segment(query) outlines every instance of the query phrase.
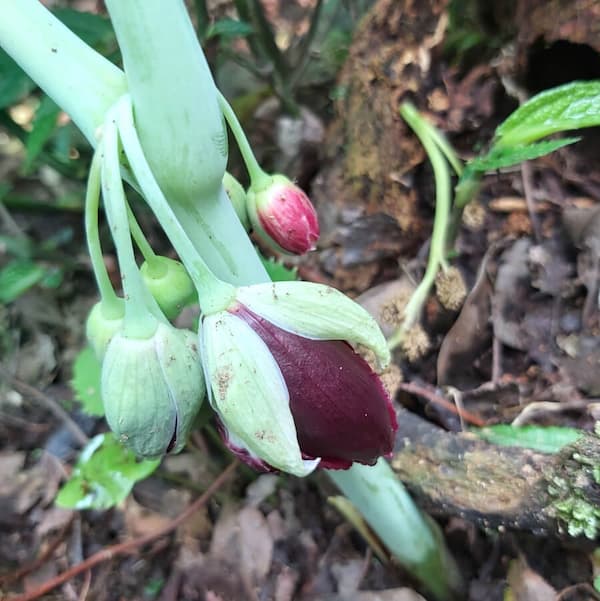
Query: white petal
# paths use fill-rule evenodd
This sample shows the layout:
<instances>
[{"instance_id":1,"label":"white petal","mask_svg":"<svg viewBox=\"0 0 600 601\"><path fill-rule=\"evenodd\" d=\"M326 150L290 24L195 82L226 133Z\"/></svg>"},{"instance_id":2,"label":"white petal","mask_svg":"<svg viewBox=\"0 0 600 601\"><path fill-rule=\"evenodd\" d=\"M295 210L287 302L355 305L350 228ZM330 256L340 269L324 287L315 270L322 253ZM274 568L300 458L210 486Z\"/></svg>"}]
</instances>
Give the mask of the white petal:
<instances>
[{"instance_id":1,"label":"white petal","mask_svg":"<svg viewBox=\"0 0 600 601\"><path fill-rule=\"evenodd\" d=\"M300 476L305 476L313 470L319 461L303 461L298 443L295 425L289 406L288 390L279 367L265 343L243 320L225 311L205 317L202 324L201 354L207 375L210 402L225 426L251 453L276 468Z\"/></svg>"},{"instance_id":2,"label":"white petal","mask_svg":"<svg viewBox=\"0 0 600 601\"><path fill-rule=\"evenodd\" d=\"M382 367L386 366L390 360L390 353L383 335L376 321L364 308L336 289L325 285L307 282L278 282L252 285L238 288L237 299L250 310L285 330L308 338L332 340L345 340L349 342L362 344L373 351Z\"/></svg>"}]
</instances>

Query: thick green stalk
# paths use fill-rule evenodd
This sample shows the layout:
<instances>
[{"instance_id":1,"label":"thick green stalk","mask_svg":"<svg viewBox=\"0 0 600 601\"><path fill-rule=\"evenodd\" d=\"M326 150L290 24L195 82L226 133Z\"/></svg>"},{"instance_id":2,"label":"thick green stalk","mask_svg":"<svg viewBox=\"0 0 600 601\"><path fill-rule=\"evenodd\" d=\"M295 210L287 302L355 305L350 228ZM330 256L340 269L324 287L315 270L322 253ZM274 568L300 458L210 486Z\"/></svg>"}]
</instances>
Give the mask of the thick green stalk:
<instances>
[{"instance_id":1,"label":"thick green stalk","mask_svg":"<svg viewBox=\"0 0 600 601\"><path fill-rule=\"evenodd\" d=\"M1 0L0 5L0 45L61 108L66 111L81 130L92 146L96 146L96 130L103 122L107 109L127 90L123 72L87 45L56 18L37 0Z\"/></svg>"},{"instance_id":2,"label":"thick green stalk","mask_svg":"<svg viewBox=\"0 0 600 601\"><path fill-rule=\"evenodd\" d=\"M215 84L183 1L177 0L107 0L106 4L113 23L122 54L129 90L135 110L136 127L145 155L160 186L169 201L185 204L200 203L218 193L227 162L227 136L223 117L217 101Z\"/></svg>"},{"instance_id":3,"label":"thick green stalk","mask_svg":"<svg viewBox=\"0 0 600 601\"><path fill-rule=\"evenodd\" d=\"M402 565L420 580L423 585L439 599L447 599L458 593L461 583L460 574L452 558L447 551L437 527L420 512L402 484L384 459L380 458L375 466L354 465L348 470L327 470L328 474L333 481L361 512L365 519L386 546Z\"/></svg>"}]
</instances>

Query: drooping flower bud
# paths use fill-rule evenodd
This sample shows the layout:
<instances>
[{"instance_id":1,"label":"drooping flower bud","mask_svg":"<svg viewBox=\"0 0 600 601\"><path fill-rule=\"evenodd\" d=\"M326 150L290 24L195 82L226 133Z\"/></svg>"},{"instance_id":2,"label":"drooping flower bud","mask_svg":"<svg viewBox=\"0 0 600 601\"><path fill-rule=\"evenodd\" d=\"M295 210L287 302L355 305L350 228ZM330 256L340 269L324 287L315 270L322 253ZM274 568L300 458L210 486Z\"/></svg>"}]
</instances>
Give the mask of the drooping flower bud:
<instances>
[{"instance_id":1,"label":"drooping flower bud","mask_svg":"<svg viewBox=\"0 0 600 601\"><path fill-rule=\"evenodd\" d=\"M260 180L258 184L250 186L247 195L247 209L250 221L256 232L268 242L275 243L282 251L296 254L303 254L314 249L319 236L319 227L317 215L315 209L307 195L286 177L282 175L274 175Z\"/></svg>"},{"instance_id":2,"label":"drooping flower bud","mask_svg":"<svg viewBox=\"0 0 600 601\"><path fill-rule=\"evenodd\" d=\"M152 295L157 302L161 310L168 319L172 319L177 316L186 305L194 301L196 297L196 290L191 279L183 265L178 261L162 256L155 256L150 263L145 260L140 269L144 282Z\"/></svg>"},{"instance_id":3,"label":"drooping flower bud","mask_svg":"<svg viewBox=\"0 0 600 601\"><path fill-rule=\"evenodd\" d=\"M177 452L182 449L205 394L204 378L197 350L196 336L190 331L179 329L160 323L154 335L147 339L129 338L120 332L115 335L108 346L102 366L101 381L101 394L108 424L122 443L141 457L157 457L168 452Z\"/></svg>"},{"instance_id":4,"label":"drooping flower bud","mask_svg":"<svg viewBox=\"0 0 600 601\"><path fill-rule=\"evenodd\" d=\"M121 298L117 299L116 307L106 304L101 301L96 303L90 312L86 321L86 337L96 356L100 360L102 360L109 343L115 334L121 329L125 312L124 302Z\"/></svg>"},{"instance_id":5,"label":"drooping flower bud","mask_svg":"<svg viewBox=\"0 0 600 601\"><path fill-rule=\"evenodd\" d=\"M246 231L250 231L250 224L247 212L246 204L246 192L240 182L236 178L226 171L223 178L223 186L229 198L240 221L246 230Z\"/></svg>"},{"instance_id":6,"label":"drooping flower bud","mask_svg":"<svg viewBox=\"0 0 600 601\"><path fill-rule=\"evenodd\" d=\"M272 284L261 284L238 289L236 301L225 311L206 317L202 324L201 347L211 403L221 421L223 437L232 451L252 466L265 469L276 468L303 476L315 467L317 459L323 468L347 469L354 461L373 465L378 457L391 452L397 424L390 399L377 376L348 343L360 344L372 350L381 366L390 361L385 340L373 318L361 307L339 292L326 286L301 282L280 282Z\"/></svg>"}]
</instances>

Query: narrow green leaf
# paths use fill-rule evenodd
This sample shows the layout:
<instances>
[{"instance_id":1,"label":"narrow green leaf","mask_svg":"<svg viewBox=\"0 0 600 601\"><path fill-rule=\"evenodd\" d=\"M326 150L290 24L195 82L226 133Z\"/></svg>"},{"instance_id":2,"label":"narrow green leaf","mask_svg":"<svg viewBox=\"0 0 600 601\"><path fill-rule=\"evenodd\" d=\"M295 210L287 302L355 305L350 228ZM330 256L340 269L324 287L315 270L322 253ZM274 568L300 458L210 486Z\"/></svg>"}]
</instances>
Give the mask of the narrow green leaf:
<instances>
[{"instance_id":1,"label":"narrow green leaf","mask_svg":"<svg viewBox=\"0 0 600 601\"><path fill-rule=\"evenodd\" d=\"M0 248L2 248L3 252L9 253L20 259L27 259L31 258L35 250L32 241L24 235L11 236L0 234Z\"/></svg>"},{"instance_id":2,"label":"narrow green leaf","mask_svg":"<svg viewBox=\"0 0 600 601\"><path fill-rule=\"evenodd\" d=\"M37 86L7 53L0 49L0 109L4 109L20 100L32 91Z\"/></svg>"},{"instance_id":3,"label":"narrow green leaf","mask_svg":"<svg viewBox=\"0 0 600 601\"><path fill-rule=\"evenodd\" d=\"M0 271L0 302L5 303L10 303L16 299L40 281L46 275L46 270L40 265L27 259L14 259L6 265Z\"/></svg>"},{"instance_id":4,"label":"narrow green leaf","mask_svg":"<svg viewBox=\"0 0 600 601\"><path fill-rule=\"evenodd\" d=\"M42 98L34 117L31 130L28 134L25 144L26 153L23 170L26 175L31 172L35 160L39 155L55 130L60 109L49 97L44 95Z\"/></svg>"},{"instance_id":5,"label":"narrow green leaf","mask_svg":"<svg viewBox=\"0 0 600 601\"><path fill-rule=\"evenodd\" d=\"M75 397L81 404L84 411L90 415L99 416L105 415L100 393L101 364L94 352L90 347L85 347L77 356L73 365L73 378L71 382Z\"/></svg>"},{"instance_id":6,"label":"narrow green leaf","mask_svg":"<svg viewBox=\"0 0 600 601\"><path fill-rule=\"evenodd\" d=\"M584 434L579 430L574 428L557 426L539 426L535 425L519 426L514 426L506 424L499 424L479 429L473 428L471 431L481 438L491 443L501 446L512 446L530 448L545 453L556 453L563 447L577 441Z\"/></svg>"},{"instance_id":7,"label":"narrow green leaf","mask_svg":"<svg viewBox=\"0 0 600 601\"><path fill-rule=\"evenodd\" d=\"M574 82L547 90L533 97L514 112L496 129L496 136L498 145L514 147L523 144L527 144L556 132L578 129L600 125L600 80Z\"/></svg>"},{"instance_id":8,"label":"narrow green leaf","mask_svg":"<svg viewBox=\"0 0 600 601\"><path fill-rule=\"evenodd\" d=\"M531 160L548 154L560 148L577 142L581 138L575 137L570 137L557 140L549 140L518 147L495 146L491 148L488 154L482 157L478 157L468 162L468 167L471 171L486 172L514 165L524 161Z\"/></svg>"},{"instance_id":9,"label":"narrow green leaf","mask_svg":"<svg viewBox=\"0 0 600 601\"><path fill-rule=\"evenodd\" d=\"M223 18L210 25L207 30L206 35L206 40L220 35L223 40L229 40L236 37L244 37L253 33L254 29L250 24L244 21L227 18Z\"/></svg>"},{"instance_id":10,"label":"narrow green leaf","mask_svg":"<svg viewBox=\"0 0 600 601\"><path fill-rule=\"evenodd\" d=\"M62 507L77 509L107 509L118 504L126 498L136 482L149 476L160 465L160 460L147 461L149 460L138 461L133 453L121 446L111 433L95 436L82 451L70 478L60 490L56 499L56 504Z\"/></svg>"}]
</instances>

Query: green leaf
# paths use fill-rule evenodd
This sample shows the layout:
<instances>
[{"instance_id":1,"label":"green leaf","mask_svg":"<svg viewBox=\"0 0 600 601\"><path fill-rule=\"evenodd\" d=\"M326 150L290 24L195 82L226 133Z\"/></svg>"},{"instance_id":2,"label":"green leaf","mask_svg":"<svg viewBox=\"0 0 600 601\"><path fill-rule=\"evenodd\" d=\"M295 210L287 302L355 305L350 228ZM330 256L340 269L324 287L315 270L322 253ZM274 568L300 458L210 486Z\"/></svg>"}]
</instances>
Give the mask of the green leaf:
<instances>
[{"instance_id":1,"label":"green leaf","mask_svg":"<svg viewBox=\"0 0 600 601\"><path fill-rule=\"evenodd\" d=\"M571 137L557 140L549 140L523 146L514 147L498 146L492 147L487 155L473 159L467 163L467 167L472 171L486 172L510 166L546 155L560 148L579 141L579 137Z\"/></svg>"},{"instance_id":2,"label":"green leaf","mask_svg":"<svg viewBox=\"0 0 600 601\"><path fill-rule=\"evenodd\" d=\"M209 39L220 35L225 41L236 37L244 37L253 33L254 31L253 27L248 23L244 21L227 18L223 18L210 25L207 30L206 35L206 39Z\"/></svg>"},{"instance_id":3,"label":"green leaf","mask_svg":"<svg viewBox=\"0 0 600 601\"><path fill-rule=\"evenodd\" d=\"M100 15L66 8L53 10L53 14L65 25L86 43L95 48L116 43L116 39L112 25L109 19Z\"/></svg>"},{"instance_id":4,"label":"green leaf","mask_svg":"<svg viewBox=\"0 0 600 601\"><path fill-rule=\"evenodd\" d=\"M160 465L160 460L149 460L138 461L133 453L121 446L111 432L94 437L82 451L70 478L62 487L56 499L56 504L62 507L77 509L107 509L118 504L126 498L136 482L149 476Z\"/></svg>"},{"instance_id":5,"label":"green leaf","mask_svg":"<svg viewBox=\"0 0 600 601\"><path fill-rule=\"evenodd\" d=\"M262 262L268 274L272 281L294 281L298 279L297 272L297 268L289 269L281 263L275 261L271 258L266 258L261 255L259 255Z\"/></svg>"},{"instance_id":6,"label":"green leaf","mask_svg":"<svg viewBox=\"0 0 600 601\"><path fill-rule=\"evenodd\" d=\"M514 426L506 424L500 424L478 429L470 430L481 438L491 443L501 446L512 446L530 448L545 453L556 453L563 447L577 441L584 434L579 430L571 427L529 425L525 426Z\"/></svg>"},{"instance_id":7,"label":"green leaf","mask_svg":"<svg viewBox=\"0 0 600 601\"><path fill-rule=\"evenodd\" d=\"M99 416L104 416L104 409L100 394L101 364L94 352L90 347L85 347L77 356L73 365L73 378L71 382L75 397L81 404L84 411L90 415Z\"/></svg>"},{"instance_id":8,"label":"green leaf","mask_svg":"<svg viewBox=\"0 0 600 601\"><path fill-rule=\"evenodd\" d=\"M40 265L27 259L15 259L11 261L0 270L0 303L10 303L16 299L40 281L46 274L46 270Z\"/></svg>"},{"instance_id":9,"label":"green leaf","mask_svg":"<svg viewBox=\"0 0 600 601\"><path fill-rule=\"evenodd\" d=\"M25 146L26 153L23 170L26 175L31 172L35 160L39 155L55 130L60 109L49 97L44 95L42 98L34 117L31 130L28 134L26 139Z\"/></svg>"},{"instance_id":10,"label":"green leaf","mask_svg":"<svg viewBox=\"0 0 600 601\"><path fill-rule=\"evenodd\" d=\"M498 143L504 146L516 146L529 143L557 132L595 126L600 125L600 80L575 82L547 90L538 94L522 105L505 120L496 130L496 136Z\"/></svg>"},{"instance_id":11,"label":"green leaf","mask_svg":"<svg viewBox=\"0 0 600 601\"><path fill-rule=\"evenodd\" d=\"M20 100L32 91L37 86L7 53L0 49L0 109L4 109Z\"/></svg>"},{"instance_id":12,"label":"green leaf","mask_svg":"<svg viewBox=\"0 0 600 601\"><path fill-rule=\"evenodd\" d=\"M34 246L30 239L23 235L11 236L0 234L0 246L4 252L9 253L20 259L30 259L34 252Z\"/></svg>"}]
</instances>

